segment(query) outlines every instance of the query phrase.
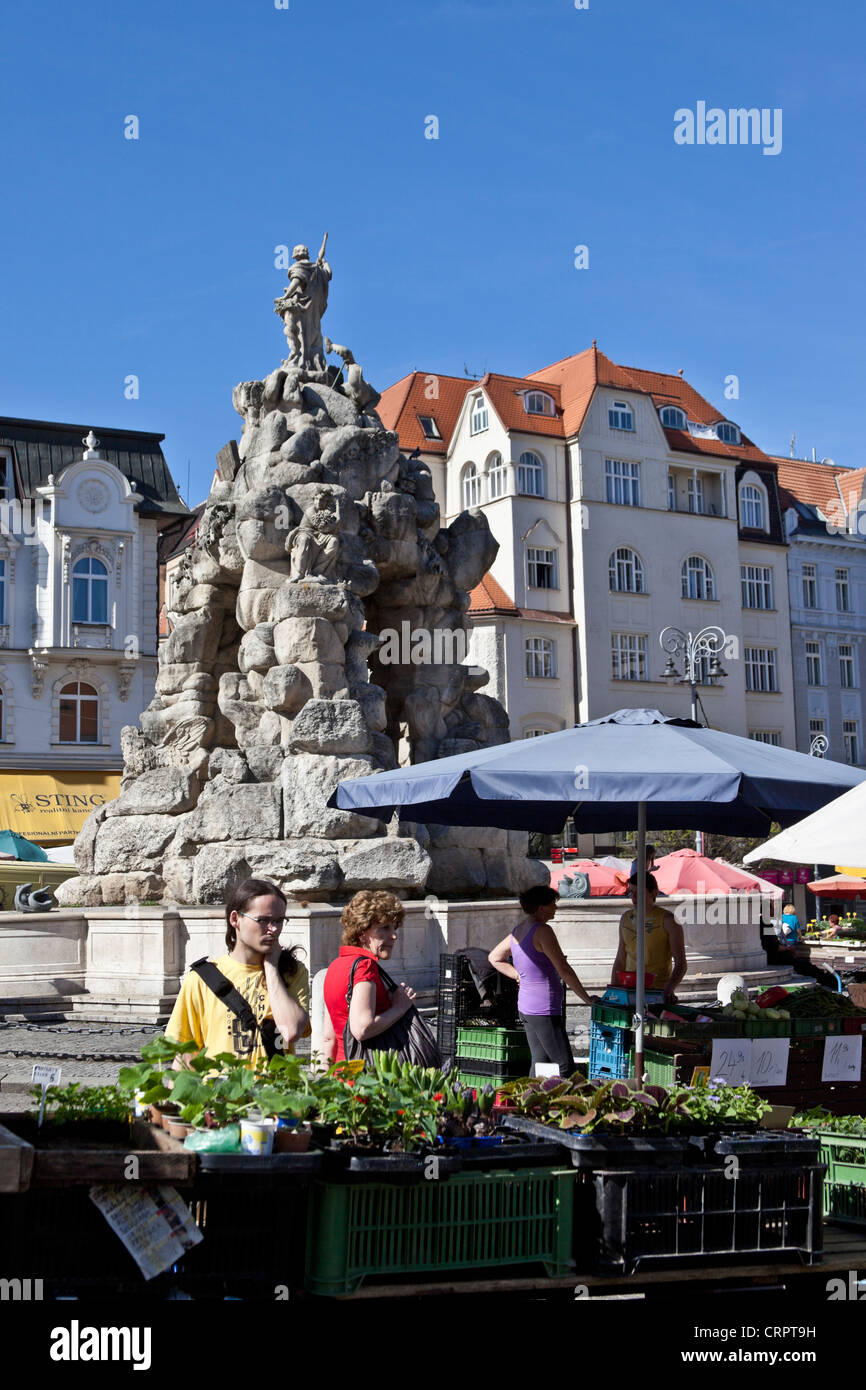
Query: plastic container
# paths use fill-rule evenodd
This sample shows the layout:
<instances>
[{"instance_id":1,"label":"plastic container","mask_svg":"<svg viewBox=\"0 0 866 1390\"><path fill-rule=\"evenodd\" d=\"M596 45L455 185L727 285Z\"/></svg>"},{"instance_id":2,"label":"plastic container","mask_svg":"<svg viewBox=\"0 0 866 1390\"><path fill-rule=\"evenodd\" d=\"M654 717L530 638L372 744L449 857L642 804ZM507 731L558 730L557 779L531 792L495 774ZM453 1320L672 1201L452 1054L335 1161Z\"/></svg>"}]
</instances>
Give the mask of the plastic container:
<instances>
[{"instance_id":1,"label":"plastic container","mask_svg":"<svg viewBox=\"0 0 866 1390\"><path fill-rule=\"evenodd\" d=\"M825 1219L858 1226L866 1226L866 1136L836 1135L816 1130L816 1136L820 1143L820 1160L826 1167L824 1194Z\"/></svg>"},{"instance_id":2,"label":"plastic container","mask_svg":"<svg viewBox=\"0 0 866 1390\"><path fill-rule=\"evenodd\" d=\"M348 1183L314 1182L311 1193L307 1243L306 1289L317 1294L337 1296L355 1292L366 1279L392 1275L541 1265L549 1277L564 1277L573 1269L572 1240L576 1170L548 1167L462 1173L445 1182L427 1181L402 1187L380 1182Z\"/></svg>"},{"instance_id":3,"label":"plastic container","mask_svg":"<svg viewBox=\"0 0 866 1390\"><path fill-rule=\"evenodd\" d=\"M457 1053L462 1060L485 1061L501 1063L504 1069L519 1075L527 1075L531 1064L531 1054L524 1029L459 1027L457 1034Z\"/></svg>"},{"instance_id":4,"label":"plastic container","mask_svg":"<svg viewBox=\"0 0 866 1390\"><path fill-rule=\"evenodd\" d=\"M243 1118L240 1123L241 1133L241 1147L244 1153L259 1157L268 1157L273 1153L274 1140L277 1124L276 1120Z\"/></svg>"},{"instance_id":5,"label":"plastic container","mask_svg":"<svg viewBox=\"0 0 866 1390\"><path fill-rule=\"evenodd\" d=\"M591 1005L591 1022L603 1025L625 1029L632 1028L634 1006L627 1003L602 1003Z\"/></svg>"},{"instance_id":6,"label":"plastic container","mask_svg":"<svg viewBox=\"0 0 866 1390\"><path fill-rule=\"evenodd\" d=\"M619 1028L599 1024L591 1022L590 1039L589 1078L620 1079L630 1074L630 1051L634 1041L632 1032Z\"/></svg>"},{"instance_id":7,"label":"plastic container","mask_svg":"<svg viewBox=\"0 0 866 1390\"><path fill-rule=\"evenodd\" d=\"M660 1135L637 1135L629 1137L605 1134L584 1135L541 1123L524 1116L516 1116L503 1119L503 1128L538 1140L556 1144L569 1153L573 1165L578 1169L647 1166L680 1166L684 1163L685 1142L682 1138Z\"/></svg>"},{"instance_id":8,"label":"plastic container","mask_svg":"<svg viewBox=\"0 0 866 1390\"><path fill-rule=\"evenodd\" d=\"M620 985L624 988L634 990L636 987L637 972L618 971L617 977ZM655 974L652 972L645 972L644 979L645 990L651 988L655 979Z\"/></svg>"}]
</instances>

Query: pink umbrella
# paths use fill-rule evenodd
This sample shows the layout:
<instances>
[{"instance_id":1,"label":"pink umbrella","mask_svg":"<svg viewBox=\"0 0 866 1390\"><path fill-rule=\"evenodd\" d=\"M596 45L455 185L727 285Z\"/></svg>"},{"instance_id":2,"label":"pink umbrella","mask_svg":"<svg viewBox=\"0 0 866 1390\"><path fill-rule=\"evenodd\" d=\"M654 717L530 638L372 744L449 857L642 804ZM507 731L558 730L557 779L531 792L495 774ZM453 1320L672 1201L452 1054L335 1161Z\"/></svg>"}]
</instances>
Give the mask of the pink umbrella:
<instances>
[{"instance_id":1,"label":"pink umbrella","mask_svg":"<svg viewBox=\"0 0 866 1390\"><path fill-rule=\"evenodd\" d=\"M695 850L686 848L670 853L658 861L654 873L660 889L664 894L689 893L699 895L738 892L772 892L773 887L748 871L738 869L724 861L699 855Z\"/></svg>"},{"instance_id":2,"label":"pink umbrella","mask_svg":"<svg viewBox=\"0 0 866 1390\"><path fill-rule=\"evenodd\" d=\"M590 896L595 897L622 896L626 893L626 879L622 874L618 875L616 869L612 866L605 865L593 860L575 860L553 867L550 872L550 887L558 889L563 877L578 873L587 874L590 882Z\"/></svg>"}]
</instances>

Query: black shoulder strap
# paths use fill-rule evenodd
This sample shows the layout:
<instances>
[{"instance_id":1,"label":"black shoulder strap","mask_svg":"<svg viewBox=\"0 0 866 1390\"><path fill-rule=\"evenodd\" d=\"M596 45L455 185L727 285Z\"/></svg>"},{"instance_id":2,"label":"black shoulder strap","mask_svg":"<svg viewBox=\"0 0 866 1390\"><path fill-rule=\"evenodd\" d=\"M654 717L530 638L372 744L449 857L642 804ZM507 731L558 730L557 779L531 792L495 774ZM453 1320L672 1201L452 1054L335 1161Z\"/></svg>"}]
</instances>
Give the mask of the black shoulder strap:
<instances>
[{"instance_id":1,"label":"black shoulder strap","mask_svg":"<svg viewBox=\"0 0 866 1390\"><path fill-rule=\"evenodd\" d=\"M214 963L205 957L192 964L191 969L196 972L209 989L221 999L228 1009L238 1017L247 1032L256 1030L258 1025L251 1006L231 982L218 968Z\"/></svg>"}]
</instances>

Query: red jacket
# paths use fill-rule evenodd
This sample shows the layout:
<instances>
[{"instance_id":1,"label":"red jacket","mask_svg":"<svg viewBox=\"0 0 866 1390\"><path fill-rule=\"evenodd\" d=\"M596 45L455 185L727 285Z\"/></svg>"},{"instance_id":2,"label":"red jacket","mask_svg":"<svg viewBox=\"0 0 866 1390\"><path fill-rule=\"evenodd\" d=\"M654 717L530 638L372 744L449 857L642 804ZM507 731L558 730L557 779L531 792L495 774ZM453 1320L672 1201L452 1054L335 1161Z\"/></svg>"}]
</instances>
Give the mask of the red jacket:
<instances>
[{"instance_id":1,"label":"red jacket","mask_svg":"<svg viewBox=\"0 0 866 1390\"><path fill-rule=\"evenodd\" d=\"M334 1061L344 1060L343 1034L348 1020L348 1005L346 999L352 965L357 958L362 962L355 971L354 987L363 982L373 982L376 986L375 1012L379 1014L390 1008L391 998L381 979L376 958L373 953L365 948L343 945L340 949L340 954L328 968L324 983L324 1002L330 1016L337 1042Z\"/></svg>"}]
</instances>

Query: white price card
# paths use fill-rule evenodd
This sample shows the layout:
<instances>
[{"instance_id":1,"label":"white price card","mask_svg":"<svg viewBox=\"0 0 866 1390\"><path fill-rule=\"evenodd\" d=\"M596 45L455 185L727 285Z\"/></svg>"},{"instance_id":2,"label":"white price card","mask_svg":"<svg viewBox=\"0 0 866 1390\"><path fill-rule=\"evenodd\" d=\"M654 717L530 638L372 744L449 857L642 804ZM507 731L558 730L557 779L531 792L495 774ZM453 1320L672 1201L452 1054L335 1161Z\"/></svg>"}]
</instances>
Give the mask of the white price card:
<instances>
[{"instance_id":1,"label":"white price card","mask_svg":"<svg viewBox=\"0 0 866 1390\"><path fill-rule=\"evenodd\" d=\"M749 1079L750 1084L756 1087L784 1086L786 1082L790 1049L790 1038L766 1038L752 1040L752 1058Z\"/></svg>"},{"instance_id":2,"label":"white price card","mask_svg":"<svg viewBox=\"0 0 866 1390\"><path fill-rule=\"evenodd\" d=\"M752 1048L752 1039L733 1039L713 1038L712 1043L712 1052L710 1068L710 1080L720 1077L729 1085L738 1086L748 1083L751 1068Z\"/></svg>"},{"instance_id":3,"label":"white price card","mask_svg":"<svg viewBox=\"0 0 866 1390\"><path fill-rule=\"evenodd\" d=\"M34 1085L49 1086L59 1085L62 1069L59 1065L35 1064L32 1069L31 1078Z\"/></svg>"},{"instance_id":4,"label":"white price card","mask_svg":"<svg viewBox=\"0 0 866 1390\"><path fill-rule=\"evenodd\" d=\"M560 1077L560 1068L558 1063L535 1063L533 1068L535 1077L538 1078Z\"/></svg>"},{"instance_id":5,"label":"white price card","mask_svg":"<svg viewBox=\"0 0 866 1390\"><path fill-rule=\"evenodd\" d=\"M822 1070L822 1081L839 1081L844 1082L859 1081L861 1077L863 1036L853 1035L827 1036L825 1040Z\"/></svg>"}]
</instances>

